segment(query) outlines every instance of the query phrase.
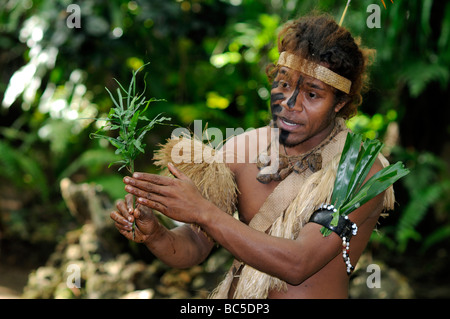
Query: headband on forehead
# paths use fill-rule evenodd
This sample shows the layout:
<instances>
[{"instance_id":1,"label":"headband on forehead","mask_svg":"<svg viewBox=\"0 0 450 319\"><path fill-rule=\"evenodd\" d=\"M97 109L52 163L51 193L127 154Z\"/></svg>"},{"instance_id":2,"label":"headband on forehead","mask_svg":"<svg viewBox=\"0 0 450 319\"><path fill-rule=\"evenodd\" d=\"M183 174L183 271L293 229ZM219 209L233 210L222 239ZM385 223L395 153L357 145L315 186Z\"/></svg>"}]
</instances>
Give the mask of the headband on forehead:
<instances>
[{"instance_id":1,"label":"headband on forehead","mask_svg":"<svg viewBox=\"0 0 450 319\"><path fill-rule=\"evenodd\" d=\"M345 78L323 66L307 60L285 51L281 53L277 64L281 66L285 66L297 71L301 72L307 75L317 79L335 88L348 94L350 90L352 82Z\"/></svg>"}]
</instances>

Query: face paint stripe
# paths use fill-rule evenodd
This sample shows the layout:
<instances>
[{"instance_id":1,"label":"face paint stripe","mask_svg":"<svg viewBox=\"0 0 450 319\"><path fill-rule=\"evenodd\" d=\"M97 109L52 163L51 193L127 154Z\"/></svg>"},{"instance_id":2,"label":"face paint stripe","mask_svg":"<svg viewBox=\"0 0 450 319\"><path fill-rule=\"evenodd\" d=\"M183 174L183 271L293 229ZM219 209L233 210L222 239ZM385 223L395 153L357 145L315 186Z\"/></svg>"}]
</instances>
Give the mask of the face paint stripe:
<instances>
[{"instance_id":1,"label":"face paint stripe","mask_svg":"<svg viewBox=\"0 0 450 319\"><path fill-rule=\"evenodd\" d=\"M272 103L279 100L283 100L285 97L283 93L273 93L275 94L271 94L271 101Z\"/></svg>"},{"instance_id":2,"label":"face paint stripe","mask_svg":"<svg viewBox=\"0 0 450 319\"><path fill-rule=\"evenodd\" d=\"M290 108L294 108L296 103L297 98L299 93L299 88L297 87L294 92L292 96L291 96L287 102L287 106Z\"/></svg>"},{"instance_id":3,"label":"face paint stripe","mask_svg":"<svg viewBox=\"0 0 450 319\"><path fill-rule=\"evenodd\" d=\"M281 145L288 145L287 140L290 132L289 132L285 130L281 129L281 131L279 137L279 141Z\"/></svg>"},{"instance_id":4,"label":"face paint stripe","mask_svg":"<svg viewBox=\"0 0 450 319\"><path fill-rule=\"evenodd\" d=\"M278 87L279 83L279 81L274 81L272 84L271 88L273 89Z\"/></svg>"},{"instance_id":5,"label":"face paint stripe","mask_svg":"<svg viewBox=\"0 0 450 319\"><path fill-rule=\"evenodd\" d=\"M272 114L275 114L280 112L281 110L281 106L282 105L274 103L277 101L286 99L283 93L273 93L275 94L271 94L271 110Z\"/></svg>"},{"instance_id":6,"label":"face paint stripe","mask_svg":"<svg viewBox=\"0 0 450 319\"><path fill-rule=\"evenodd\" d=\"M298 95L300 91L300 86L301 86L303 82L303 78L304 77L300 76L297 82L296 87L293 94L292 95L287 102L287 106L292 109L293 108L295 107L296 102Z\"/></svg>"}]
</instances>

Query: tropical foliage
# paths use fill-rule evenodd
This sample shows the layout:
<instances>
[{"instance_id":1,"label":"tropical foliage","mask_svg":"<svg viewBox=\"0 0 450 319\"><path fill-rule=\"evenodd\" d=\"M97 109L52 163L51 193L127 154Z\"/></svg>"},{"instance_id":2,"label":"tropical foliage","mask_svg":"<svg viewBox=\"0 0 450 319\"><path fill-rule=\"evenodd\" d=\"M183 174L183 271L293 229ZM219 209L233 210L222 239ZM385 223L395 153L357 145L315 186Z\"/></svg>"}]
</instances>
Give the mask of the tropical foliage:
<instances>
[{"instance_id":1,"label":"tropical foliage","mask_svg":"<svg viewBox=\"0 0 450 319\"><path fill-rule=\"evenodd\" d=\"M18 238L33 242L50 241L60 238L75 222L66 214L58 183L67 176L77 182L92 182L101 186L114 198L123 197L124 193L120 175L108 168L108 163L120 160L105 140L88 138L101 127L93 118L106 118L113 104L107 90L123 92L113 78L126 82L131 74L150 61L146 86L136 82L136 91L168 101L153 103L138 116L149 120L161 113L173 119L169 123L188 127L198 118L210 127L246 129L266 124L269 118L269 88L265 73L265 66L277 59L276 36L282 22L316 10L328 12L338 20L347 1L253 0L99 0L4 0L0 9L0 156L1 202L0 229L3 238ZM373 235L372 243L402 253L443 249L450 239L449 119L450 115L450 3L436 0L410 1L384 1L386 8L377 0L353 0L343 23L367 46L377 50L376 59L370 70L371 82L358 115L349 122L351 129L368 137L382 139L386 146L382 151L392 162L403 161L412 172L395 184L398 206L379 229L383 236ZM140 142L148 145L147 156L137 159L136 166L139 170L155 171L149 155L155 146L170 136L171 127L158 125ZM368 6L374 3L379 5L381 28L369 28L366 23ZM67 24L75 12L67 9L70 4L77 4L80 9L80 28Z\"/></svg>"}]
</instances>

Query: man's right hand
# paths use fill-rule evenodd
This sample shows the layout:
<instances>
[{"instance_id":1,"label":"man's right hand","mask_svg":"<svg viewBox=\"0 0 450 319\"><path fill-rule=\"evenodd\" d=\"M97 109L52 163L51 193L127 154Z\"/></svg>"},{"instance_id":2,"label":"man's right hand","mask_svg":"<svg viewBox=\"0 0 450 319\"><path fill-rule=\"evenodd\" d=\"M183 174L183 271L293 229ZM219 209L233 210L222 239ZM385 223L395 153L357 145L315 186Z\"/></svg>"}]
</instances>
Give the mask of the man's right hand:
<instances>
[{"instance_id":1,"label":"man's right hand","mask_svg":"<svg viewBox=\"0 0 450 319\"><path fill-rule=\"evenodd\" d=\"M133 195L127 194L124 200L118 201L116 205L117 210L110 213L110 217L115 221L115 226L123 236L130 240L140 243L145 242L151 238L161 226L158 220L151 209L145 206L141 205L134 206L133 199ZM136 221L135 230L135 238L133 240L132 226L134 221Z\"/></svg>"}]
</instances>

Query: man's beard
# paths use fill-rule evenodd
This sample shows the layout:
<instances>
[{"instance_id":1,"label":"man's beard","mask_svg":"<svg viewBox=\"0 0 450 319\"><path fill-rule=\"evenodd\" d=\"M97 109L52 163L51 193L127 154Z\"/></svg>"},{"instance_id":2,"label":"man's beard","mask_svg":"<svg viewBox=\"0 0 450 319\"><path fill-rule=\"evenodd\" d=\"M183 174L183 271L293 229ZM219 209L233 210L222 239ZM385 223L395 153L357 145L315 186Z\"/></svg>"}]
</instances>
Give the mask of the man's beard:
<instances>
[{"instance_id":1,"label":"man's beard","mask_svg":"<svg viewBox=\"0 0 450 319\"><path fill-rule=\"evenodd\" d=\"M283 147L290 148L294 147L302 143L300 142L288 142L288 138L290 134L290 132L283 129L279 129L280 132L279 137L279 142ZM276 123L277 115L273 115L273 123L274 128L278 128Z\"/></svg>"}]
</instances>

